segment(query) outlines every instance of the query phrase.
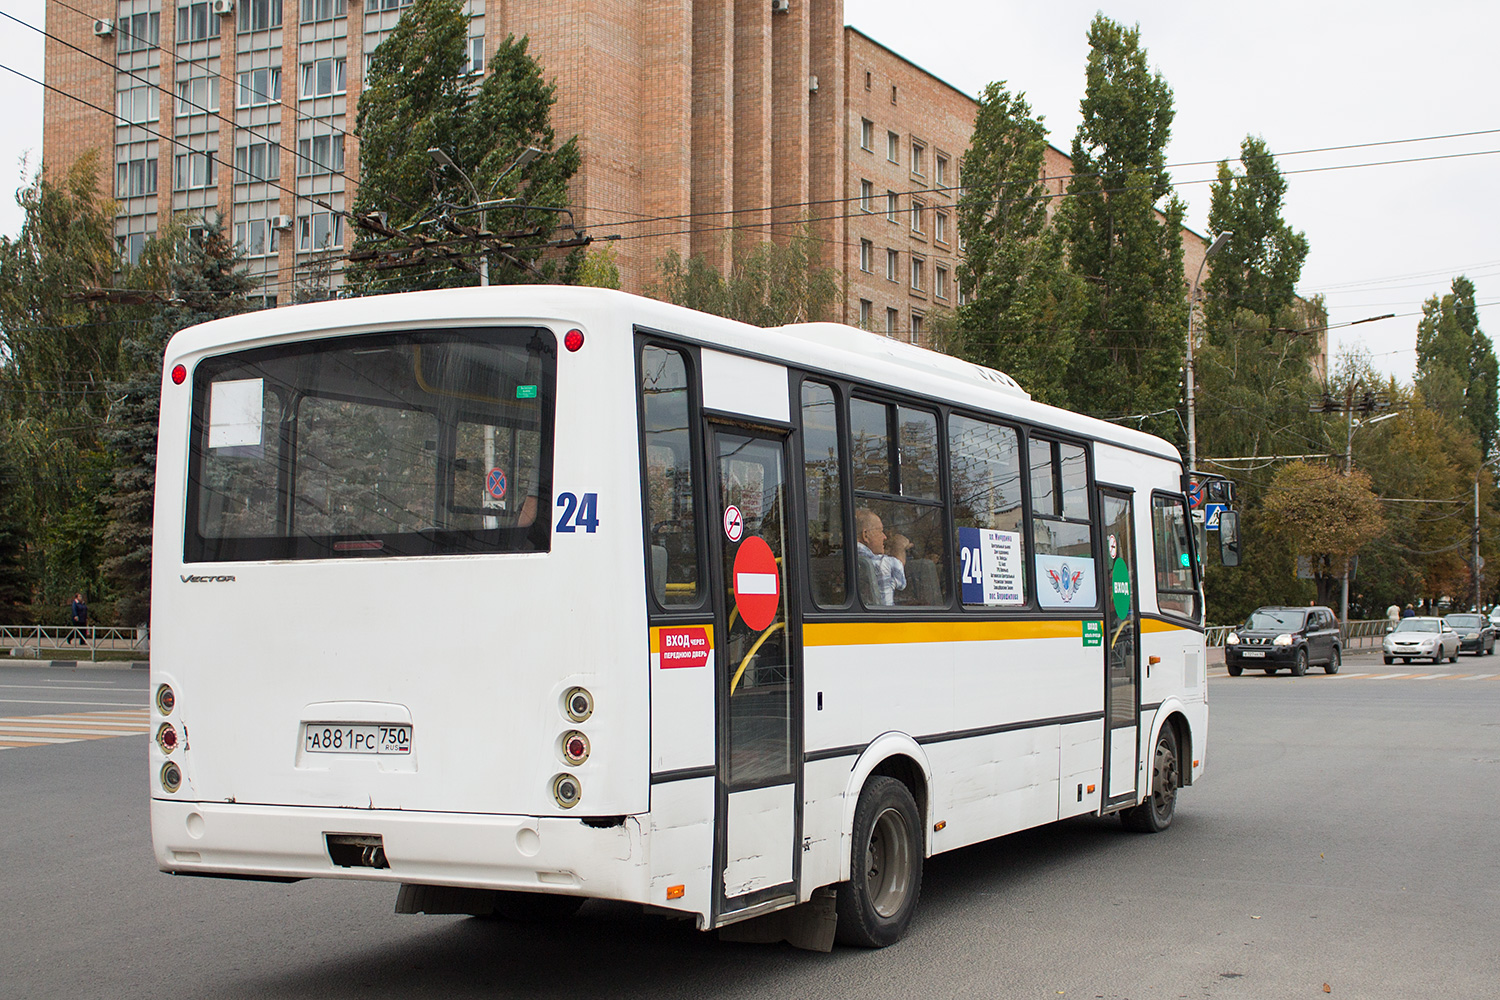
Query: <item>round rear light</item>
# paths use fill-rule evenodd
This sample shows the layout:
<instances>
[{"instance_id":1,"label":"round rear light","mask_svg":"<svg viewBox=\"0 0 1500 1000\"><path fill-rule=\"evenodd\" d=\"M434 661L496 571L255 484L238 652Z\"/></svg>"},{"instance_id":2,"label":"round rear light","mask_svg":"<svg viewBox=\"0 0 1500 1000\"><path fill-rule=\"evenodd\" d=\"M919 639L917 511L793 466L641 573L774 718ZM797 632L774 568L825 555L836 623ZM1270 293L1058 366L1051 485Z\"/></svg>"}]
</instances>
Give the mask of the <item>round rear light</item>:
<instances>
[{"instance_id":1,"label":"round rear light","mask_svg":"<svg viewBox=\"0 0 1500 1000\"><path fill-rule=\"evenodd\" d=\"M176 364L171 371L171 377L174 384L181 385L185 381L187 373L185 366L181 364Z\"/></svg>"},{"instance_id":2,"label":"round rear light","mask_svg":"<svg viewBox=\"0 0 1500 1000\"><path fill-rule=\"evenodd\" d=\"M169 685L163 684L158 687L155 700L158 710L164 715L170 715L175 706L175 694Z\"/></svg>"},{"instance_id":3,"label":"round rear light","mask_svg":"<svg viewBox=\"0 0 1500 1000\"><path fill-rule=\"evenodd\" d=\"M174 793L180 788L182 777L180 769L175 762L168 761L161 768L159 777L162 788L169 793Z\"/></svg>"},{"instance_id":4,"label":"round rear light","mask_svg":"<svg viewBox=\"0 0 1500 1000\"><path fill-rule=\"evenodd\" d=\"M178 746L178 736L174 727L169 723L163 723L158 729L156 735L156 741L164 753L170 755Z\"/></svg>"},{"instance_id":5,"label":"round rear light","mask_svg":"<svg viewBox=\"0 0 1500 1000\"><path fill-rule=\"evenodd\" d=\"M552 786L553 795L559 806L565 809L573 808L581 798L581 784L575 776L564 773L556 776L553 781Z\"/></svg>"},{"instance_id":6,"label":"round rear light","mask_svg":"<svg viewBox=\"0 0 1500 1000\"><path fill-rule=\"evenodd\" d=\"M580 350L584 343L584 336L580 329L571 329L565 334L564 341L564 345L569 352L576 352Z\"/></svg>"},{"instance_id":7,"label":"round rear light","mask_svg":"<svg viewBox=\"0 0 1500 1000\"><path fill-rule=\"evenodd\" d=\"M564 712L571 721L578 723L586 721L590 718L594 709L594 703L593 698L589 691L581 687L573 687L564 695L563 706Z\"/></svg>"},{"instance_id":8,"label":"round rear light","mask_svg":"<svg viewBox=\"0 0 1500 1000\"><path fill-rule=\"evenodd\" d=\"M590 752L590 744L586 735L579 731L573 730L563 734L561 741L562 756L567 764L575 766L580 765L588 759Z\"/></svg>"}]
</instances>

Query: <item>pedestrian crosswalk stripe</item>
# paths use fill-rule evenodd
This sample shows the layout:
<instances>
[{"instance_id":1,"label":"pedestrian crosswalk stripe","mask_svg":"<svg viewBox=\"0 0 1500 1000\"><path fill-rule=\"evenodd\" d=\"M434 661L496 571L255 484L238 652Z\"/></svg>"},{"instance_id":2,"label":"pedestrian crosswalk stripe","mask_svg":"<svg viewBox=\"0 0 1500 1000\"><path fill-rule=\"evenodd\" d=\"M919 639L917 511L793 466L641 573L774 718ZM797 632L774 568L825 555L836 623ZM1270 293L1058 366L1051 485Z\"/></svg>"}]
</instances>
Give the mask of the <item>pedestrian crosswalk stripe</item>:
<instances>
[{"instance_id":1,"label":"pedestrian crosswalk stripe","mask_svg":"<svg viewBox=\"0 0 1500 1000\"><path fill-rule=\"evenodd\" d=\"M144 708L90 713L66 713L54 715L17 716L0 718L0 749L29 747L147 733L149 729L149 708Z\"/></svg>"}]
</instances>

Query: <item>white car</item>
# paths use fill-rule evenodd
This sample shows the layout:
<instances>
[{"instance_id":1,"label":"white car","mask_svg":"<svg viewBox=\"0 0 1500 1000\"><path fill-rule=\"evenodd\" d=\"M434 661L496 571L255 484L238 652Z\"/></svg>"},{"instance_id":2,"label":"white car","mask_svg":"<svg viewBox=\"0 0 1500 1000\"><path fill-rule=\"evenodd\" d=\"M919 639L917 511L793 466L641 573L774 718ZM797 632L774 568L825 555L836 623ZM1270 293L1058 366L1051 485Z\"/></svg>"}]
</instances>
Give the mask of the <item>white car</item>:
<instances>
[{"instance_id":1,"label":"white car","mask_svg":"<svg viewBox=\"0 0 1500 1000\"><path fill-rule=\"evenodd\" d=\"M1435 665L1444 658L1456 663L1461 641L1459 634L1441 618L1417 616L1401 619L1386 635L1383 641L1384 663L1390 665L1399 657L1405 663L1410 663L1412 659L1430 657Z\"/></svg>"}]
</instances>

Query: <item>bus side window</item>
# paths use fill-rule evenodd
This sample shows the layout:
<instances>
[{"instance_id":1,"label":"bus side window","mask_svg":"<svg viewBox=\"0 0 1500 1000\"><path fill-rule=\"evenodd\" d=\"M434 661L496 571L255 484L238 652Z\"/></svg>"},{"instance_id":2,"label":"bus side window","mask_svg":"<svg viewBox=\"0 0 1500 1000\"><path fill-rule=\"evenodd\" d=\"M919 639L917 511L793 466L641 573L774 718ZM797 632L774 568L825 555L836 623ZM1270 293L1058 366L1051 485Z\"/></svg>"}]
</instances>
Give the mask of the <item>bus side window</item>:
<instances>
[{"instance_id":1,"label":"bus side window","mask_svg":"<svg viewBox=\"0 0 1500 1000\"><path fill-rule=\"evenodd\" d=\"M959 577L964 605L976 607L1019 606L1027 604L1025 563L1026 559L1021 488L1022 466L1018 434L1015 429L954 414L949 421L949 443L954 520L960 559L955 569Z\"/></svg>"},{"instance_id":2,"label":"bus side window","mask_svg":"<svg viewBox=\"0 0 1500 1000\"><path fill-rule=\"evenodd\" d=\"M1034 540L1033 557L1039 607L1060 610L1097 608L1099 602L1096 568L1094 564L1092 523L1089 519L1087 452L1080 446L1032 437L1029 442L1032 521Z\"/></svg>"},{"instance_id":3,"label":"bus side window","mask_svg":"<svg viewBox=\"0 0 1500 1000\"><path fill-rule=\"evenodd\" d=\"M838 431L836 398L831 386L807 380L802 386L802 432L809 569L814 602L821 607L839 607L845 603L847 595L843 510L842 452Z\"/></svg>"},{"instance_id":4,"label":"bus side window","mask_svg":"<svg viewBox=\"0 0 1500 1000\"><path fill-rule=\"evenodd\" d=\"M648 345L642 349L640 390L646 477L645 488L649 530L647 548L652 586L657 603L665 607L696 606L700 601L693 452L690 429L691 404L686 362L679 351Z\"/></svg>"},{"instance_id":5,"label":"bus side window","mask_svg":"<svg viewBox=\"0 0 1500 1000\"><path fill-rule=\"evenodd\" d=\"M1189 521L1183 497L1158 495L1152 496L1152 512L1155 574L1158 608L1161 612L1178 615L1196 620L1198 591L1193 578L1188 535Z\"/></svg>"}]
</instances>

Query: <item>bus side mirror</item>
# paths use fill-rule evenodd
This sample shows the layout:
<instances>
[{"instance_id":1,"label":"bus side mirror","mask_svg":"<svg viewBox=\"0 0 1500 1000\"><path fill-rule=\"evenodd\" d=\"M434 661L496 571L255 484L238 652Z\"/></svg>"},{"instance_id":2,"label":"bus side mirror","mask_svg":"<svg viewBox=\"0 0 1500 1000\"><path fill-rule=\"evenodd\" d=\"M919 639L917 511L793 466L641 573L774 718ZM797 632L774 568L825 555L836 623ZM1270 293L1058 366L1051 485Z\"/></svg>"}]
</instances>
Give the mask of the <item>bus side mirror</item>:
<instances>
[{"instance_id":1,"label":"bus side mirror","mask_svg":"<svg viewBox=\"0 0 1500 1000\"><path fill-rule=\"evenodd\" d=\"M1219 525L1221 564L1226 567L1234 567L1240 565L1240 539L1238 527L1238 512L1225 510L1219 514Z\"/></svg>"}]
</instances>

